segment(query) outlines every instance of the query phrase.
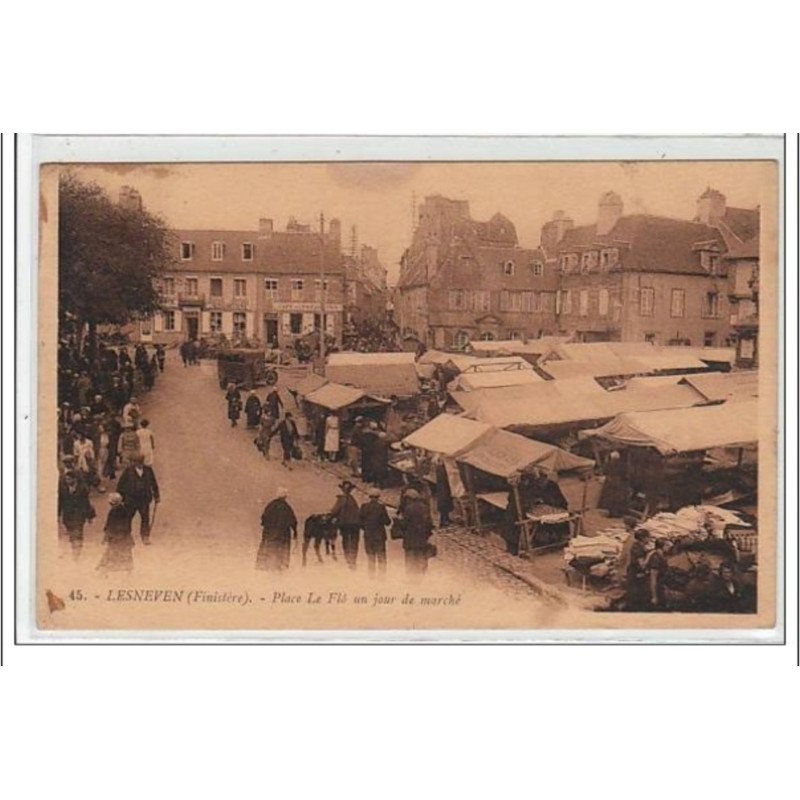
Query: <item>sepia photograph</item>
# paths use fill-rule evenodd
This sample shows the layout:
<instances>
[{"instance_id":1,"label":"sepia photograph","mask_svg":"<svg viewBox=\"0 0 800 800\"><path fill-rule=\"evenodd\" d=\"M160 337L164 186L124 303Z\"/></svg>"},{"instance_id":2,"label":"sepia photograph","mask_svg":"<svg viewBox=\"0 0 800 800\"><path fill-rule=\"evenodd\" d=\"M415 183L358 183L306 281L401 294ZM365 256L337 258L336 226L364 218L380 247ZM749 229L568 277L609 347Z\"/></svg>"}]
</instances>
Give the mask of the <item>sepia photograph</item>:
<instances>
[{"instance_id":1,"label":"sepia photograph","mask_svg":"<svg viewBox=\"0 0 800 800\"><path fill-rule=\"evenodd\" d=\"M397 633L457 639L459 632L771 629L776 625L779 588L778 449L780 230L780 163L773 159L583 159L576 149L572 160L368 160L43 163L39 169L36 368L36 484L30 542L32 625L37 634L307 633Z\"/></svg>"}]
</instances>

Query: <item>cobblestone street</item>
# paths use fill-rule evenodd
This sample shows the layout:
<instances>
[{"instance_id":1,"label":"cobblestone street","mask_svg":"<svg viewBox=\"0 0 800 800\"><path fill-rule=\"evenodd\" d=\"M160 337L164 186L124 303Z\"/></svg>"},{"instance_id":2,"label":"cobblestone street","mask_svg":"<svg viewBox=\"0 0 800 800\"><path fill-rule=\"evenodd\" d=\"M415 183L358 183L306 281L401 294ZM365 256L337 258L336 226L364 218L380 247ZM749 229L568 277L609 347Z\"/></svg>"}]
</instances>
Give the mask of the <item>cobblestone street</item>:
<instances>
[{"instance_id":1,"label":"cobblestone street","mask_svg":"<svg viewBox=\"0 0 800 800\"><path fill-rule=\"evenodd\" d=\"M290 470L281 465L278 442L274 439L270 461L263 458L253 444L254 433L244 427L244 417L235 429L229 425L223 393L218 389L215 364L208 362L195 367L183 367L172 353L154 391L142 399L143 413L149 419L156 438L155 468L162 495L149 548L138 545L138 522L134 522L134 572L122 580L131 585L175 583L209 586L215 588L247 586L258 596L266 583L291 590L337 591L343 588L370 594L377 588L396 594L408 588L401 542L389 541L387 576L379 583L368 576L362 551L356 572L348 570L342 557L318 563L310 550L308 566L302 567L299 544L294 546L290 568L278 577L255 571L255 557L261 535L260 514L278 486L285 486L301 525L306 516L331 509L338 491L339 478L332 467L305 458ZM439 551L420 587L428 594L461 596L463 601L481 608L475 627L493 625L496 613L507 622L509 615L525 625L535 626L537 615L556 613L564 598L502 565L503 552L465 532L453 529L436 533L433 540ZM102 552L101 528L108 510L104 494L92 496L99 516L89 528L81 560L74 564L65 554L61 561L64 574L74 582L97 577L93 572ZM280 383L286 409L294 411L294 402L286 389L299 375L283 372ZM360 488L355 495L360 504L367 498ZM119 577L99 579L117 585Z\"/></svg>"}]
</instances>

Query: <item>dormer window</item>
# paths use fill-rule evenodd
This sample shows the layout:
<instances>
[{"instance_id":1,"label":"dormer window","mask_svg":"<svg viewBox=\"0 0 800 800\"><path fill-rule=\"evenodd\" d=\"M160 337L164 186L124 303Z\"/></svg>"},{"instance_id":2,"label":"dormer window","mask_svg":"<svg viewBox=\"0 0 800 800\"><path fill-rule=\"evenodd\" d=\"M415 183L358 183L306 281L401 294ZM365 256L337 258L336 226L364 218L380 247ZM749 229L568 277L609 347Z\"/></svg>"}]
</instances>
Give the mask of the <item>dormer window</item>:
<instances>
[{"instance_id":1,"label":"dormer window","mask_svg":"<svg viewBox=\"0 0 800 800\"><path fill-rule=\"evenodd\" d=\"M181 242L181 260L192 260L194 256L195 247L193 242L183 241L185 242Z\"/></svg>"},{"instance_id":2,"label":"dormer window","mask_svg":"<svg viewBox=\"0 0 800 800\"><path fill-rule=\"evenodd\" d=\"M531 266L533 275L537 277L541 277L544 271L544 267L543 263L539 261L534 261Z\"/></svg>"},{"instance_id":3,"label":"dormer window","mask_svg":"<svg viewBox=\"0 0 800 800\"><path fill-rule=\"evenodd\" d=\"M701 264L711 275L716 275L719 269L720 258L718 254L707 251L703 251L701 254Z\"/></svg>"},{"instance_id":4,"label":"dormer window","mask_svg":"<svg viewBox=\"0 0 800 800\"><path fill-rule=\"evenodd\" d=\"M242 244L242 261L252 261L254 253L254 247L252 243L247 242Z\"/></svg>"},{"instance_id":5,"label":"dormer window","mask_svg":"<svg viewBox=\"0 0 800 800\"><path fill-rule=\"evenodd\" d=\"M515 266L514 261L508 260L503 263L503 274L507 276L513 276L515 271Z\"/></svg>"},{"instance_id":6,"label":"dormer window","mask_svg":"<svg viewBox=\"0 0 800 800\"><path fill-rule=\"evenodd\" d=\"M225 249L225 243L220 241L212 241L211 256L212 261L222 261L224 257Z\"/></svg>"},{"instance_id":7,"label":"dormer window","mask_svg":"<svg viewBox=\"0 0 800 800\"><path fill-rule=\"evenodd\" d=\"M600 265L602 269L607 269L615 265L618 260L618 251L613 248L609 249L605 249L600 252Z\"/></svg>"}]
</instances>

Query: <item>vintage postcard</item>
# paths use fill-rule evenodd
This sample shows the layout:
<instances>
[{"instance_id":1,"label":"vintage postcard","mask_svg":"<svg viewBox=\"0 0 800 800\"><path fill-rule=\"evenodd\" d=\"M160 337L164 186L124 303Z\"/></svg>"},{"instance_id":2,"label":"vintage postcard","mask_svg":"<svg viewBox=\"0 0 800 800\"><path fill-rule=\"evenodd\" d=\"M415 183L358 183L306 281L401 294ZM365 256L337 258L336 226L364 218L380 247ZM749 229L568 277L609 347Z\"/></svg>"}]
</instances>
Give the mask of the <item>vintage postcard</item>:
<instances>
[{"instance_id":1,"label":"vintage postcard","mask_svg":"<svg viewBox=\"0 0 800 800\"><path fill-rule=\"evenodd\" d=\"M567 638L693 636L710 631L735 639L751 631L767 642L780 624L782 536L779 515L779 356L782 164L780 139L734 138L652 146L626 142L483 140L480 153L440 144L412 158L409 141L371 151L367 140L306 141L304 154L268 143L238 159L235 139L215 158L147 156L147 141L86 157L79 152L36 162L31 255L31 342L30 519L19 529L27 638L293 639L322 638L546 640L557 631Z\"/></svg>"}]
</instances>

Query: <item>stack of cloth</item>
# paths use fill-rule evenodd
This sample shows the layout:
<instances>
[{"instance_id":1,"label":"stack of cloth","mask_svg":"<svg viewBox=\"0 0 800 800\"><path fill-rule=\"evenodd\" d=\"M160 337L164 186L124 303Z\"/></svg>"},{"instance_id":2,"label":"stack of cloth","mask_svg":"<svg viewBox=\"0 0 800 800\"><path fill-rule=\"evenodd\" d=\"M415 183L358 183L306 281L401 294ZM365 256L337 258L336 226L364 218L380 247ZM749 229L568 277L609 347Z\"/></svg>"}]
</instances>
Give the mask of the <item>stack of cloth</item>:
<instances>
[{"instance_id":1,"label":"stack of cloth","mask_svg":"<svg viewBox=\"0 0 800 800\"><path fill-rule=\"evenodd\" d=\"M627 551L630 534L624 527L610 527L599 531L594 535L590 536L586 535L577 536L570 541L564 551L564 558L567 564L577 570L596 578L610 578L617 572L624 555Z\"/></svg>"},{"instance_id":2,"label":"stack of cloth","mask_svg":"<svg viewBox=\"0 0 800 800\"><path fill-rule=\"evenodd\" d=\"M751 527L734 512L716 506L704 505L683 507L674 513L662 512L655 515L638 526L648 531L655 538L682 539L687 537L704 539L709 537L722 538L728 525L740 527Z\"/></svg>"}]
</instances>

